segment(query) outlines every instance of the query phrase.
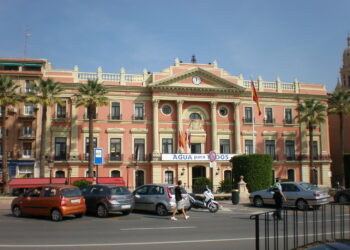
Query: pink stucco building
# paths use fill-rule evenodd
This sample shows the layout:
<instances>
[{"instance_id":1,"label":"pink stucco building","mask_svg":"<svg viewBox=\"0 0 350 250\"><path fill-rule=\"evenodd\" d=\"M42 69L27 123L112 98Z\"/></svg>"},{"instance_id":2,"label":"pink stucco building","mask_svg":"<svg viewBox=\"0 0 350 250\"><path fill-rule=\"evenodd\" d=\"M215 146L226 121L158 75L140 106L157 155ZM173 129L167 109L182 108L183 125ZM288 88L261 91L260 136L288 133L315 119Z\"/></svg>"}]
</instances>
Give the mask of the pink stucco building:
<instances>
[{"instance_id":1,"label":"pink stucco building","mask_svg":"<svg viewBox=\"0 0 350 250\"><path fill-rule=\"evenodd\" d=\"M185 63L176 58L174 64L160 72L149 72L145 70L141 75L129 74L122 68L119 73L105 73L100 66L96 72L81 72L76 65L73 70L56 70L48 62L42 69L44 78L51 78L62 83L65 89L62 96L67 104L63 106L53 105L49 111L47 129L47 159L54 159L54 175L58 177L66 176L70 168L72 177L87 176L88 119L86 109L82 107L76 107L71 96L77 91L78 84L87 82L88 79L96 79L108 87L109 105L97 108L97 114L94 121L94 142L96 146L103 149L104 164L98 166L98 175L104 177L122 177L130 188L146 183L174 183L179 179L190 189L197 177L208 177L216 185L232 175L229 160L234 154L265 153L271 154L274 159L274 176L280 176L285 179L310 181L311 177L308 156L308 132L305 126L295 121L297 104L307 98L315 98L327 104L327 92L324 85L298 82L283 82L278 78L274 81L265 81L260 77L254 83L259 96L262 115L259 115L255 104L252 100L251 81L231 74L219 67L217 61L207 64L199 64L194 61ZM330 187L330 157L328 121L316 128L314 139L315 164L318 175L318 184ZM216 163L210 163L208 155L213 150L216 154ZM184 146L179 148L179 138L183 138ZM38 176L38 171L34 165L33 175Z\"/></svg>"}]
</instances>

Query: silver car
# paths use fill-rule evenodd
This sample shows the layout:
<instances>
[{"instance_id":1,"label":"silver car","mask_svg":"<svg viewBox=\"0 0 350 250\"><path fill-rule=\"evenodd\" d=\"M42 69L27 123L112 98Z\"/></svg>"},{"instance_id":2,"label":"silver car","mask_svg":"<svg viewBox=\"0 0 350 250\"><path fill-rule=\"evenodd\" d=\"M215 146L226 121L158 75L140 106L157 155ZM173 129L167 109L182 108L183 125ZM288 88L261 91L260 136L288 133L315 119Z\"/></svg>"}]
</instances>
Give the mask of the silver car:
<instances>
[{"instance_id":1,"label":"silver car","mask_svg":"<svg viewBox=\"0 0 350 250\"><path fill-rule=\"evenodd\" d=\"M302 182L281 182L283 193L285 194L287 201L285 205L292 207L296 207L300 210L306 210L311 206L316 209L322 204L326 204L330 202L330 197L327 190L323 190L314 185L308 183ZM273 189L269 187L269 189L252 192L249 197L251 204L257 207L260 207L264 205L274 205L275 203L273 196Z\"/></svg>"},{"instance_id":2,"label":"silver car","mask_svg":"<svg viewBox=\"0 0 350 250\"><path fill-rule=\"evenodd\" d=\"M161 216L167 215L169 212L173 212L176 208L175 193L175 187L171 185L161 184L147 184L137 188L133 193L134 201L135 201L134 205L134 209L137 210L149 211L154 212ZM185 200L185 209L187 209L191 206L187 197ZM182 193L187 195L187 192L182 187Z\"/></svg>"}]
</instances>

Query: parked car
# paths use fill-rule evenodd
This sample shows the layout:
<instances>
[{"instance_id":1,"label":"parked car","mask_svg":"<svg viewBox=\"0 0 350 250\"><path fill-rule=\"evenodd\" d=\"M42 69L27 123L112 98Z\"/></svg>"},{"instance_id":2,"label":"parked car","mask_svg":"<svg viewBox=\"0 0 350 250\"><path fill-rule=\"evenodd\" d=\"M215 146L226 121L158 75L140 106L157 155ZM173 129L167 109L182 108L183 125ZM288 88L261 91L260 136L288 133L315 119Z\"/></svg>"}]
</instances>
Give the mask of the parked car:
<instances>
[{"instance_id":1,"label":"parked car","mask_svg":"<svg viewBox=\"0 0 350 250\"><path fill-rule=\"evenodd\" d=\"M86 210L85 200L81 193L80 189L76 187L68 185L43 185L29 190L23 195L21 195L13 200L11 206L12 212L14 216L19 217L23 215L33 215L50 216L53 221L61 221L64 216L70 215L74 215L77 217L82 217Z\"/></svg>"},{"instance_id":2,"label":"parked car","mask_svg":"<svg viewBox=\"0 0 350 250\"><path fill-rule=\"evenodd\" d=\"M87 212L96 213L98 217L107 217L111 213L120 212L127 216L132 210L134 205L133 198L130 191L125 187L110 185L106 185L96 184L82 187L81 190L86 202Z\"/></svg>"},{"instance_id":3,"label":"parked car","mask_svg":"<svg viewBox=\"0 0 350 250\"><path fill-rule=\"evenodd\" d=\"M306 210L311 206L316 209L319 208L320 205L329 203L330 197L327 190L323 190L314 185L308 183L302 182L281 182L282 188L287 200L286 204L287 206L296 207L300 210ZM275 203L273 197L273 189L269 187L269 189L252 192L249 197L251 204L257 207L260 207L264 205L274 205Z\"/></svg>"},{"instance_id":4,"label":"parked car","mask_svg":"<svg viewBox=\"0 0 350 250\"><path fill-rule=\"evenodd\" d=\"M350 189L343 189L345 190L341 190L337 191L335 195L334 196L334 201L337 202L342 203L346 203L350 202Z\"/></svg>"},{"instance_id":5,"label":"parked car","mask_svg":"<svg viewBox=\"0 0 350 250\"><path fill-rule=\"evenodd\" d=\"M173 212L176 208L175 193L175 187L171 185L161 184L147 184L137 188L133 193L133 196L135 200L135 210L139 210L148 211L154 212L161 216L167 215L169 212ZM188 197L185 200L185 209L190 209L190 203ZM182 193L187 194L184 188L182 188Z\"/></svg>"}]
</instances>

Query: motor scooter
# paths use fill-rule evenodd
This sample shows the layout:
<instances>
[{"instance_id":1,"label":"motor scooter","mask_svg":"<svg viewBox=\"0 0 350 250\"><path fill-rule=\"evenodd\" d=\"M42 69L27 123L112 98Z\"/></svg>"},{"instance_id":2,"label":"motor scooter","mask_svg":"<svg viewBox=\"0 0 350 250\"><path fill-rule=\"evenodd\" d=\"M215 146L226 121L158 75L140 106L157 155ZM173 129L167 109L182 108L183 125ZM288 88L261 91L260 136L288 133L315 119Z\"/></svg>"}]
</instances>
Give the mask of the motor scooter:
<instances>
[{"instance_id":1,"label":"motor scooter","mask_svg":"<svg viewBox=\"0 0 350 250\"><path fill-rule=\"evenodd\" d=\"M203 201L195 198L189 194L188 195L191 206L190 208L203 209L208 209L211 213L215 213L219 210L219 206L218 202L214 200L214 196L210 189L207 186L203 193L204 195L204 199Z\"/></svg>"}]
</instances>

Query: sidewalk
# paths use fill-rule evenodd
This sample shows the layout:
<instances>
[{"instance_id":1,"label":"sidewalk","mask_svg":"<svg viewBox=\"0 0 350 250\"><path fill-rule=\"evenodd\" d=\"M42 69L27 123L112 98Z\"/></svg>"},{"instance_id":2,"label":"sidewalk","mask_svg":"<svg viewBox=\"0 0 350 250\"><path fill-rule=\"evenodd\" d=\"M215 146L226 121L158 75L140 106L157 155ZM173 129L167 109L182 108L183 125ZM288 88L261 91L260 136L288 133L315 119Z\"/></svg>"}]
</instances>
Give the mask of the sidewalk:
<instances>
[{"instance_id":1,"label":"sidewalk","mask_svg":"<svg viewBox=\"0 0 350 250\"><path fill-rule=\"evenodd\" d=\"M15 197L12 197L0 196L0 210L10 210L11 203L12 201Z\"/></svg>"}]
</instances>

